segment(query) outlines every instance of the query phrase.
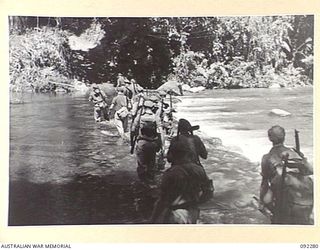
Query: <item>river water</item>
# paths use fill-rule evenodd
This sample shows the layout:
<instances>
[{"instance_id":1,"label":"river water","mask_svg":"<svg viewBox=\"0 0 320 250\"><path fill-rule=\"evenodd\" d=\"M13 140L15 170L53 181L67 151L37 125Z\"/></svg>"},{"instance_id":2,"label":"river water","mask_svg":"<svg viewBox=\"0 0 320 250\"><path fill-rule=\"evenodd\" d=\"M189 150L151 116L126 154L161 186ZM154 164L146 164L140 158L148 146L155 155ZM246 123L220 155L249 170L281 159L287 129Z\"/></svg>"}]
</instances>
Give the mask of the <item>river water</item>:
<instances>
[{"instance_id":1,"label":"river water","mask_svg":"<svg viewBox=\"0 0 320 250\"><path fill-rule=\"evenodd\" d=\"M129 153L129 145L124 143L117 137L115 128L107 124L95 124L93 117L93 108L86 98L66 95L25 94L23 98L24 104L11 104L10 109L10 170L9 205L8 225L68 225L91 224L147 224L157 193L146 192L137 179L135 157ZM202 206L199 224L262 224L269 223L268 219L258 212L252 198L253 195L258 195L260 179L259 173L260 169L259 162L261 155L269 150L270 146L266 136L266 131L271 125L278 124L283 126L288 130L287 143L293 146L293 129L297 128L300 132L301 150L312 160L312 137L313 126L312 113L312 87L303 89L279 90L256 89L252 90L215 90L196 95L181 97L182 101L177 106L177 118L182 117L189 119L192 123L200 125L201 131L196 132L203 138L209 152L209 158L203 163L209 176L213 179L215 187L215 196L214 200ZM274 108L281 108L291 113L291 117L276 117L268 115L268 111Z\"/></svg>"},{"instance_id":2,"label":"river water","mask_svg":"<svg viewBox=\"0 0 320 250\"><path fill-rule=\"evenodd\" d=\"M267 137L267 130L274 125L279 125L285 128L286 132L286 144L295 147L294 134L294 129L299 130L301 149L310 162L313 162L313 88L293 88L291 89L253 89L231 90L216 90L208 91L192 96L183 97L183 101L178 107L177 117L180 118L184 117L196 124L200 125L202 131L208 137L217 137L221 139L224 146L247 157L252 161L259 162L263 154L268 152L270 148L270 143ZM292 114L285 117L269 114L272 109L282 109Z\"/></svg>"}]
</instances>

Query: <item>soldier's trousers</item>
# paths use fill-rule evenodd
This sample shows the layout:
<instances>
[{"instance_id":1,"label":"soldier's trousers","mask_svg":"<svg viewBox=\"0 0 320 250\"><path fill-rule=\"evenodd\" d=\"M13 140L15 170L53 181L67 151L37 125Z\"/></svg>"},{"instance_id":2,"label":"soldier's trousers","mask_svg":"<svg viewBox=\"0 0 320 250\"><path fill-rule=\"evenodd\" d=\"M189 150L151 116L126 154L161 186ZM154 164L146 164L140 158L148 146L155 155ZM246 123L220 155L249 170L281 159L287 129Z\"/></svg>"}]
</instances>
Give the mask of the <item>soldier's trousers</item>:
<instances>
[{"instance_id":1,"label":"soldier's trousers","mask_svg":"<svg viewBox=\"0 0 320 250\"><path fill-rule=\"evenodd\" d=\"M138 164L137 170L138 176L141 181L146 182L151 182L154 180L156 164L156 146L154 142L150 142L145 140L138 140L137 145L136 143L136 148L137 166Z\"/></svg>"},{"instance_id":2,"label":"soldier's trousers","mask_svg":"<svg viewBox=\"0 0 320 250\"><path fill-rule=\"evenodd\" d=\"M121 138L125 138L125 132L127 132L128 122L128 117L121 119L117 114L117 113L116 111L114 118L114 122L118 132Z\"/></svg>"}]
</instances>

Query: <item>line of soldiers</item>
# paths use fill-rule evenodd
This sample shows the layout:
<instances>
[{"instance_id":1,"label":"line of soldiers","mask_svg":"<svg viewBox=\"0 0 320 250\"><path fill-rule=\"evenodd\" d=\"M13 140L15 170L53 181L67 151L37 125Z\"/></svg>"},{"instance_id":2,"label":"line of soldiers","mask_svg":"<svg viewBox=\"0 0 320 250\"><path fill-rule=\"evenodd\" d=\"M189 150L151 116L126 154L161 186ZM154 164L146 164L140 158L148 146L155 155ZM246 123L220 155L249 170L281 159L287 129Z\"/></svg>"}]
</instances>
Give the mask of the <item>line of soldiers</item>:
<instances>
[{"instance_id":1,"label":"line of soldiers","mask_svg":"<svg viewBox=\"0 0 320 250\"><path fill-rule=\"evenodd\" d=\"M138 159L138 169L139 177L147 183L153 182L156 165L159 170L163 169L165 164L164 159L164 155L165 137L171 135L173 124L172 112L174 111L172 107L172 99L170 94L170 105L166 100L167 93L163 91L145 91L137 85L133 88L135 81L130 81L131 88L128 87L128 81L124 81L120 73L118 80L118 85L116 88L117 94L112 100L109 107L107 101L106 94L95 84L92 85L92 90L89 98L94 104L94 118L96 122L113 119L118 132L121 138L125 141L130 141L131 149L131 154L135 152ZM153 156L155 153L157 156L155 161ZM130 136L127 135L130 131ZM134 90L132 94L132 89Z\"/></svg>"},{"instance_id":2,"label":"line of soldiers","mask_svg":"<svg viewBox=\"0 0 320 250\"><path fill-rule=\"evenodd\" d=\"M117 96L113 98L106 117L111 118L111 111L114 111L114 118L116 126L121 137L125 138L126 131L130 130L131 153L135 153L137 160L137 173L140 180L147 185L153 186L156 172L164 169L165 161L165 155L171 167L163 173L160 189L160 196L156 203L152 214L151 223L182 223L196 223L199 216L199 204L212 198L214 189L212 182L208 177L201 163L200 158L206 159L208 153L201 139L192 133L200 126L191 126L190 122L184 119L179 119L177 135L172 138L166 155L165 153L165 138L168 134L172 136L173 129L172 112L172 103L168 104L166 100L166 92L152 92L146 93L142 91L136 93L130 98L125 87L120 84L117 88ZM284 146L285 130L278 125L268 129L268 136L273 145L269 153L263 156L261 163L261 170L262 180L260 189L259 210L263 212L270 212L272 224L312 224L310 217L313 209L313 181L309 176L313 174L312 168L297 146L295 150ZM106 106L100 103L106 100L102 93L95 105L95 118L101 118L101 114L106 114L102 110ZM99 92L93 87L93 94ZM131 117L131 122L129 127L129 117Z\"/></svg>"},{"instance_id":3,"label":"line of soldiers","mask_svg":"<svg viewBox=\"0 0 320 250\"><path fill-rule=\"evenodd\" d=\"M130 129L130 139L131 153L135 153L137 161L137 173L140 181L150 188L156 186L155 177L156 173L165 169L165 156L172 167L164 172L161 183L161 194L159 199L156 203L151 221L154 223L196 223L199 215L198 203L203 202L213 197L213 183L208 177L200 161L200 158L206 159L208 153L202 141L197 135L193 135L193 131L199 129L199 126L192 126L186 119L180 119L178 123L178 129L177 136L173 137L173 117L172 96L164 91L141 91L133 95L131 99L127 92L126 86L119 83L117 89L117 94L113 99L109 108L108 112L102 111L107 105L101 103L106 100L104 92L99 89L97 85L93 85L93 91L89 98L95 104L94 111L96 121L101 121L104 119L103 114L107 113L107 119L114 117L114 122L121 137L126 139L126 132ZM166 154L165 153L166 138L171 138L171 142ZM94 99L95 93L102 93L98 98ZM170 189L171 196L166 196ZM169 101L165 96L170 95ZM179 214L182 210L184 215ZM182 180L177 182L177 178ZM114 114L110 113L114 110Z\"/></svg>"}]
</instances>

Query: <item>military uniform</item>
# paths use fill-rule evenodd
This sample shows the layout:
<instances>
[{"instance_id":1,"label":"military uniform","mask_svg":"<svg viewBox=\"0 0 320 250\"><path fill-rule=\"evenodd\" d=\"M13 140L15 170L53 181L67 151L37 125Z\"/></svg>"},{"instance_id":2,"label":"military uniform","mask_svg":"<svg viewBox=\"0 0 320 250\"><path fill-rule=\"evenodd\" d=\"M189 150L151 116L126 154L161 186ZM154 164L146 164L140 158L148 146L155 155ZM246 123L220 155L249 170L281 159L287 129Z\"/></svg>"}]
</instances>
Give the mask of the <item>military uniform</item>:
<instances>
[{"instance_id":1,"label":"military uniform","mask_svg":"<svg viewBox=\"0 0 320 250\"><path fill-rule=\"evenodd\" d=\"M152 183L154 180L156 169L156 153L160 148L160 144L158 138L154 136L140 135L139 135L137 139L136 148L137 166L137 170L138 176L140 180L146 183Z\"/></svg>"},{"instance_id":2,"label":"military uniform","mask_svg":"<svg viewBox=\"0 0 320 250\"><path fill-rule=\"evenodd\" d=\"M197 164L201 165L199 156L204 159L206 159L208 154L208 153L203 143L200 138L196 135L186 134L181 134L172 138L171 142L181 141L190 148L191 156L190 156L193 162ZM167 159L168 161L173 163L175 162L175 158L172 152L171 146L170 145L167 155Z\"/></svg>"},{"instance_id":3,"label":"military uniform","mask_svg":"<svg viewBox=\"0 0 320 250\"><path fill-rule=\"evenodd\" d=\"M203 188L206 184L207 180L204 169L193 163L189 156L190 156L190 149L180 141L173 144L172 149L173 153L176 157L176 161L172 165L164 174L162 178L160 196L155 206L151 220L152 223L161 224L159 223L172 224L196 224L199 217L199 210L198 205L202 200L201 196L204 192Z\"/></svg>"},{"instance_id":4,"label":"military uniform","mask_svg":"<svg viewBox=\"0 0 320 250\"><path fill-rule=\"evenodd\" d=\"M192 130L196 127L192 127L188 120L180 119L178 123L178 135L172 138L167 155L167 160L173 164L180 160L178 159L174 153L175 144L179 142L189 148L189 155L191 162L195 163L199 168L204 169L200 161L200 157L206 160L208 153L206 148L201 139L197 135L193 135ZM203 188L208 199L213 197L214 187L212 181L205 173L206 180L206 184Z\"/></svg>"},{"instance_id":5,"label":"military uniform","mask_svg":"<svg viewBox=\"0 0 320 250\"><path fill-rule=\"evenodd\" d=\"M91 92L89 97L89 101L92 101L94 104L94 118L96 122L100 122L104 119L108 119L106 112L107 104L105 100L106 100L106 96L104 92L99 89L99 88L94 86L92 92Z\"/></svg>"},{"instance_id":6,"label":"military uniform","mask_svg":"<svg viewBox=\"0 0 320 250\"><path fill-rule=\"evenodd\" d=\"M144 106L140 107L142 112L138 112L133 122L132 127L132 133L138 134L137 141L135 149L137 160L137 169L138 175L141 181L149 183L154 180L154 176L156 169L156 154L161 148L161 141L157 133L157 128L159 124L156 115L152 111L153 103L148 100L144 102Z\"/></svg>"},{"instance_id":7,"label":"military uniform","mask_svg":"<svg viewBox=\"0 0 320 250\"><path fill-rule=\"evenodd\" d=\"M118 90L118 94L117 96L113 98L111 105L109 109L110 111L113 110L115 111L114 118L115 124L119 134L123 139L125 136L125 132L127 132L128 127L129 111L128 109L129 105L129 101L127 97L126 97L123 92L125 88L121 87Z\"/></svg>"}]
</instances>

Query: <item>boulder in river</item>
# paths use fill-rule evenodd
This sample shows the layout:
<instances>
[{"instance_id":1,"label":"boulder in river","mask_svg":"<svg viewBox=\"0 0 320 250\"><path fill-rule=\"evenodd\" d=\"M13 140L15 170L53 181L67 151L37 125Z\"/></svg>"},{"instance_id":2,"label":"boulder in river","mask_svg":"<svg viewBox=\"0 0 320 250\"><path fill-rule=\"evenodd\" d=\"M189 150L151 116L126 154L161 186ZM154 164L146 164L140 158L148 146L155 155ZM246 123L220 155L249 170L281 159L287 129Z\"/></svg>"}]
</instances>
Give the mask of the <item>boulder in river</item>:
<instances>
[{"instance_id":1,"label":"boulder in river","mask_svg":"<svg viewBox=\"0 0 320 250\"><path fill-rule=\"evenodd\" d=\"M108 82L105 82L100 85L101 90L103 90L107 96L115 96L116 94L116 89L112 83Z\"/></svg>"},{"instance_id":2,"label":"boulder in river","mask_svg":"<svg viewBox=\"0 0 320 250\"><path fill-rule=\"evenodd\" d=\"M191 88L188 84L183 84L182 86L182 90L185 91L190 91L190 87Z\"/></svg>"},{"instance_id":3,"label":"boulder in river","mask_svg":"<svg viewBox=\"0 0 320 250\"><path fill-rule=\"evenodd\" d=\"M281 116L282 117L291 116L291 113L288 112L284 110L278 109L273 109L268 113L271 115Z\"/></svg>"},{"instance_id":4,"label":"boulder in river","mask_svg":"<svg viewBox=\"0 0 320 250\"><path fill-rule=\"evenodd\" d=\"M274 89L282 88L281 87L281 85L277 83L274 83L270 85L269 88Z\"/></svg>"},{"instance_id":5,"label":"boulder in river","mask_svg":"<svg viewBox=\"0 0 320 250\"><path fill-rule=\"evenodd\" d=\"M197 87L194 87L189 89L189 91L193 93L197 93L202 91L205 90L205 87L201 86Z\"/></svg>"},{"instance_id":6,"label":"boulder in river","mask_svg":"<svg viewBox=\"0 0 320 250\"><path fill-rule=\"evenodd\" d=\"M74 88L74 92L75 91L78 93L84 94L88 94L90 90L90 88L88 86L87 87L85 83L77 80L74 80L73 84Z\"/></svg>"},{"instance_id":7,"label":"boulder in river","mask_svg":"<svg viewBox=\"0 0 320 250\"><path fill-rule=\"evenodd\" d=\"M162 85L156 90L160 91L161 90L167 92L165 93L169 93L169 92L173 94L174 95L182 95L181 90L180 92L181 83L177 81L173 80L170 80L168 81Z\"/></svg>"}]
</instances>

